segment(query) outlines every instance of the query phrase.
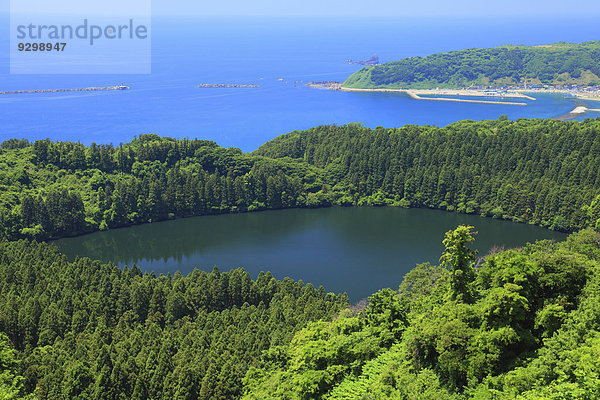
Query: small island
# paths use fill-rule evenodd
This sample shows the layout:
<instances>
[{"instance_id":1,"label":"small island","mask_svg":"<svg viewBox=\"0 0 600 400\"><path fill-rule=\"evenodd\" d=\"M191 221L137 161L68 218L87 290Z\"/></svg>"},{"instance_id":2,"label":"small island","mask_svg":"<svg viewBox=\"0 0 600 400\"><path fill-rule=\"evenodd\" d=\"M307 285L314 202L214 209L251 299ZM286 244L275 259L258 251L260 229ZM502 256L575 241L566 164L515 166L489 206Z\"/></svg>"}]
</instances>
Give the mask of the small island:
<instances>
[{"instance_id":1,"label":"small island","mask_svg":"<svg viewBox=\"0 0 600 400\"><path fill-rule=\"evenodd\" d=\"M377 55L374 55L368 59L360 61L354 61L349 59L345 61L348 62L346 63L353 64L369 66L379 65L380 64L379 59Z\"/></svg>"}]
</instances>

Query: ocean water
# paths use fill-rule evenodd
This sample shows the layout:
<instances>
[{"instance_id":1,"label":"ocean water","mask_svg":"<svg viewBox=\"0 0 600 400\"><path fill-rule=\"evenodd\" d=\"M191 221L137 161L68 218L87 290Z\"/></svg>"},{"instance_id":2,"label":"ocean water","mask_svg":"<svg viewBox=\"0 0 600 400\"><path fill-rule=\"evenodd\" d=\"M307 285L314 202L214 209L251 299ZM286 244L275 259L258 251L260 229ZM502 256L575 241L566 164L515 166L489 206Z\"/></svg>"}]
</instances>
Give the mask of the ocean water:
<instances>
[{"instance_id":1,"label":"ocean water","mask_svg":"<svg viewBox=\"0 0 600 400\"><path fill-rule=\"evenodd\" d=\"M560 95L542 95L525 107L445 102L420 102L399 94L335 92L304 87L308 81L343 80L361 67L344 63L346 59L365 59L376 53L384 63L408 56L423 56L436 52L467 48L515 44L535 45L559 41L580 42L594 39L590 27L595 25L595 20L504 19L388 19L368 20L324 18L215 18L199 17L177 18L155 17L152 22L152 74L145 75L8 75L8 32L0 29L0 83L0 91L107 86L123 83L131 87L129 91L0 95L0 140L16 138L63 140L119 144L145 132L166 136L211 139L223 146L252 151L265 142L281 134L318 125L360 122L370 127L395 127L407 124L429 124L443 126L461 119L495 119L504 113L510 118L550 118L564 115L578 105L593 106L593 102L565 99ZM200 83L255 84L261 88L196 88ZM577 118L600 117L599 113L590 113Z\"/></svg>"}]
</instances>

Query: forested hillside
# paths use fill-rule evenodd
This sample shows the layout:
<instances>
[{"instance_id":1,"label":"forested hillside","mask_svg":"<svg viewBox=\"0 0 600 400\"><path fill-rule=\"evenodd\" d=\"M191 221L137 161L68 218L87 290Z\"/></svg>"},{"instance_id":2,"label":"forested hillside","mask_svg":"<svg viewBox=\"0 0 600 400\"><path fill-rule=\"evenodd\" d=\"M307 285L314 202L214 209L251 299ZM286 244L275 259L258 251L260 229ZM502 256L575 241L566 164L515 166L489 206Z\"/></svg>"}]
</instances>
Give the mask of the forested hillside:
<instances>
[{"instance_id":1,"label":"forested hillside","mask_svg":"<svg viewBox=\"0 0 600 400\"><path fill-rule=\"evenodd\" d=\"M502 118L496 121L461 121L444 128L410 125L395 129L369 129L356 124L341 126L324 126L284 135L264 145L253 154L243 154L239 149L225 149L209 141L164 138L148 134L120 147L62 142L8 140L0 146L0 237L45 239L188 216L296 207L348 206L352 205L428 207L531 223L562 231L572 231L597 224L600 217L600 121L566 122L551 120L526 120L510 121Z\"/></svg>"},{"instance_id":2,"label":"forested hillside","mask_svg":"<svg viewBox=\"0 0 600 400\"><path fill-rule=\"evenodd\" d=\"M196 270L188 275L158 276L141 272L138 268L122 269L85 258L70 262L50 244L22 241L0 243L0 331L4 336L0 337L0 397L30 393L41 399L214 399L231 400L241 395L242 379L250 366L256 365L262 352L273 346L286 344L297 330L305 326L307 322L330 318L347 305L346 295L325 294L324 290L287 279L278 282L268 273L262 274L254 281L241 269L221 274L217 269L210 273ZM12 347L17 350L17 358L10 352Z\"/></svg>"},{"instance_id":3,"label":"forested hillside","mask_svg":"<svg viewBox=\"0 0 600 400\"><path fill-rule=\"evenodd\" d=\"M346 88L459 88L480 85L502 86L517 84L557 84L600 85L600 41L591 41L579 44L559 42L551 45L531 46L502 46L494 48L471 49L434 54L426 57L411 57L375 66L363 68L349 77L342 85Z\"/></svg>"},{"instance_id":4,"label":"forested hillside","mask_svg":"<svg viewBox=\"0 0 600 400\"><path fill-rule=\"evenodd\" d=\"M600 120L573 121L500 119L496 121L462 121L443 128L424 126L368 129L360 125L326 126L280 136L249 155L202 140L177 140L148 134L120 146L44 141L7 140L0 148L0 398L81 399L594 399L600 397ZM52 245L37 240L187 216L291 207L316 207L333 205L428 207L537 224L557 230L582 230L560 243L545 241L478 257L469 247L476 236L471 227L461 226L446 234L439 266L419 265L400 282L394 282L362 303L349 307L346 295L335 295L289 279L278 281L265 272L253 280L243 269L157 276L134 267L122 269L85 258L69 261Z\"/></svg>"},{"instance_id":5,"label":"forested hillside","mask_svg":"<svg viewBox=\"0 0 600 400\"><path fill-rule=\"evenodd\" d=\"M574 230L589 226L600 226L600 120L587 120L581 123L550 120L519 120L514 122L502 118L496 121L461 121L443 128L410 125L397 129L370 129L357 125L317 127L305 132L293 132L275 139L260 148L254 153L272 158L297 159L324 170L327 181L333 184L333 192L343 194L337 201L341 204L377 205L393 205L436 208L536 224L558 230Z\"/></svg>"},{"instance_id":6,"label":"forested hillside","mask_svg":"<svg viewBox=\"0 0 600 400\"><path fill-rule=\"evenodd\" d=\"M345 311L330 321L313 322L296 334L289 345L275 347L264 353L260 368L251 367L245 379L245 399L417 399L422 400L499 399L597 399L600 395L600 234L590 229L573 235L565 242L555 244L544 241L518 249L489 255L478 264L469 244L473 239L472 227L462 226L447 233L444 242L446 249L439 262L448 268L420 265L407 275L398 290L385 289L369 297L369 307L359 312Z\"/></svg>"},{"instance_id":7,"label":"forested hillside","mask_svg":"<svg viewBox=\"0 0 600 400\"><path fill-rule=\"evenodd\" d=\"M254 281L241 269L225 273L195 271L188 275L158 276L83 258L70 263L52 245L24 240L0 243L0 378L0 395L6 398L75 399L341 399L596 399L600 394L600 234L588 228L560 243L544 241L477 259L469 245L475 235L471 227L462 226L446 234L440 266L420 265L407 275L397 290L384 289L370 297L368 304L348 308L346 296L336 296L290 280L276 281L267 272Z\"/></svg>"},{"instance_id":8,"label":"forested hillside","mask_svg":"<svg viewBox=\"0 0 600 400\"><path fill-rule=\"evenodd\" d=\"M300 206L314 207L332 203L321 191L324 184L318 171L304 163L280 161L245 155L238 149L225 149L210 141L163 138L153 135L142 135L139 139L119 146L93 144L87 147L79 143L39 140L32 144L25 141L10 140L1 144L0 155L0 237L45 239L188 216Z\"/></svg>"}]
</instances>

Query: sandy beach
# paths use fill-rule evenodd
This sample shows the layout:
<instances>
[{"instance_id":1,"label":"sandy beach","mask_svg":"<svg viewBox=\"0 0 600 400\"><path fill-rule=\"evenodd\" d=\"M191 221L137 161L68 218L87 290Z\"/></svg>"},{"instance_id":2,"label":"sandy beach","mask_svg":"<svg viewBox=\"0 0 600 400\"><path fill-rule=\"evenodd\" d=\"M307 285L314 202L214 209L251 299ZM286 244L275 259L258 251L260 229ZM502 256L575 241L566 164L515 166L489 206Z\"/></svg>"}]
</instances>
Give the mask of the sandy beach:
<instances>
[{"instance_id":1,"label":"sandy beach","mask_svg":"<svg viewBox=\"0 0 600 400\"><path fill-rule=\"evenodd\" d=\"M573 110L566 114L557 117L557 119L562 120L570 120L577 117L582 116L582 115L587 113L588 112L600 112L600 109L594 109L583 106L578 106L573 109Z\"/></svg>"},{"instance_id":2,"label":"sandy beach","mask_svg":"<svg viewBox=\"0 0 600 400\"><path fill-rule=\"evenodd\" d=\"M583 114L590 111L593 112L600 112L600 109L591 109L583 106L579 106L570 112L570 114L580 115L578 114Z\"/></svg>"}]
</instances>

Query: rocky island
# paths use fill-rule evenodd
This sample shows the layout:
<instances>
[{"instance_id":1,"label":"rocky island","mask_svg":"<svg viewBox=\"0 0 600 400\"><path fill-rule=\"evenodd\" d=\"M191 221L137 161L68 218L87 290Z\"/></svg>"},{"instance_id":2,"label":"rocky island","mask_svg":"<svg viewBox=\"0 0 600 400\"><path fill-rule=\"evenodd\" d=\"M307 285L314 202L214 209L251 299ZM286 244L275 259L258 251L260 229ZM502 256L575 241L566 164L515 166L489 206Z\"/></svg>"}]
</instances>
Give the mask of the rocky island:
<instances>
[{"instance_id":1,"label":"rocky island","mask_svg":"<svg viewBox=\"0 0 600 400\"><path fill-rule=\"evenodd\" d=\"M360 61L346 60L347 63L351 64L355 64L369 66L379 65L379 59L377 55L374 55L368 59Z\"/></svg>"}]
</instances>

